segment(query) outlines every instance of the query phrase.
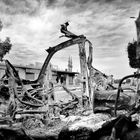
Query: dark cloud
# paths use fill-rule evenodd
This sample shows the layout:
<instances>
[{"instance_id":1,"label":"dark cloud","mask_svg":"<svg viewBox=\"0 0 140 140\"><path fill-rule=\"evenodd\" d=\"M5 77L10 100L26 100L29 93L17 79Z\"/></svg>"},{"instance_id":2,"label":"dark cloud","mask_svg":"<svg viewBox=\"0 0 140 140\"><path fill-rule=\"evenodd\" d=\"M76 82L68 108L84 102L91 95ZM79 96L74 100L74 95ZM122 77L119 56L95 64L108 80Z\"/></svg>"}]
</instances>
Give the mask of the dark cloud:
<instances>
[{"instance_id":1,"label":"dark cloud","mask_svg":"<svg viewBox=\"0 0 140 140\"><path fill-rule=\"evenodd\" d=\"M15 1L11 0L3 0L1 1L7 5L13 5L13 2Z\"/></svg>"},{"instance_id":2,"label":"dark cloud","mask_svg":"<svg viewBox=\"0 0 140 140\"><path fill-rule=\"evenodd\" d=\"M117 0L105 0L105 2L112 2Z\"/></svg>"},{"instance_id":3,"label":"dark cloud","mask_svg":"<svg viewBox=\"0 0 140 140\"><path fill-rule=\"evenodd\" d=\"M76 0L74 1L81 4L85 4L91 1L92 0Z\"/></svg>"},{"instance_id":4,"label":"dark cloud","mask_svg":"<svg viewBox=\"0 0 140 140\"><path fill-rule=\"evenodd\" d=\"M0 11L5 13L13 15L16 14L30 14L30 15L36 12L36 11L39 7L39 5L38 1L34 0L36 1L28 0L0 0Z\"/></svg>"},{"instance_id":5,"label":"dark cloud","mask_svg":"<svg viewBox=\"0 0 140 140\"><path fill-rule=\"evenodd\" d=\"M51 6L55 6L58 2L57 0L46 0L46 5L47 7Z\"/></svg>"},{"instance_id":6,"label":"dark cloud","mask_svg":"<svg viewBox=\"0 0 140 140\"><path fill-rule=\"evenodd\" d=\"M2 5L0 10L9 14L26 14L33 15L37 13L37 11L39 11L42 5L45 6L47 7L45 8L54 7L55 7L59 5L59 4L58 0L0 0L0 4Z\"/></svg>"},{"instance_id":7,"label":"dark cloud","mask_svg":"<svg viewBox=\"0 0 140 140\"><path fill-rule=\"evenodd\" d=\"M87 11L85 10L90 9L95 13L95 14L97 9L101 11L101 12L104 10L108 10L106 6L103 5L109 3L117 6L117 8L124 9L124 8L128 8L128 3L132 2L129 0L117 1L119 0L0 0L0 10L1 12L5 12L9 14L24 14L33 15L37 13L42 7L42 5L46 6L46 8L65 8L66 12L66 14L75 14L77 13ZM95 3L100 5L101 8L99 9L94 7L94 5ZM134 1L138 2L140 1L136 0Z\"/></svg>"},{"instance_id":8,"label":"dark cloud","mask_svg":"<svg viewBox=\"0 0 140 140\"><path fill-rule=\"evenodd\" d=\"M67 10L75 9L75 11L85 8L87 7L85 6L91 5L89 4L93 1L91 0L62 0L64 1L58 0L0 0L0 11L2 12L6 12L6 13L14 15L15 14L26 14L33 15L37 13L37 11L39 11L42 5L46 6L46 8L61 8L66 7L66 11ZM84 6L86 7L83 7Z\"/></svg>"},{"instance_id":9,"label":"dark cloud","mask_svg":"<svg viewBox=\"0 0 140 140\"><path fill-rule=\"evenodd\" d=\"M121 0L123 1L115 0L0 0L0 2L4 4L5 6L5 10L8 10L6 11L12 14L21 13L33 13L37 10L38 10L40 6L44 4L47 8L52 7L65 7L69 9L69 8L71 9L72 7L72 9L76 8L77 9L81 9L86 10L83 8L92 7L90 6L94 4L92 3L97 3L104 4L106 3L117 4L123 7L126 6L127 6L128 3L132 1L130 0ZM139 0L135 0L132 2L139 2Z\"/></svg>"},{"instance_id":10,"label":"dark cloud","mask_svg":"<svg viewBox=\"0 0 140 140\"><path fill-rule=\"evenodd\" d=\"M78 4L80 6L90 4L88 3L93 3L95 1L89 0L65 0L63 4L65 6L69 8L70 7L76 7Z\"/></svg>"}]
</instances>

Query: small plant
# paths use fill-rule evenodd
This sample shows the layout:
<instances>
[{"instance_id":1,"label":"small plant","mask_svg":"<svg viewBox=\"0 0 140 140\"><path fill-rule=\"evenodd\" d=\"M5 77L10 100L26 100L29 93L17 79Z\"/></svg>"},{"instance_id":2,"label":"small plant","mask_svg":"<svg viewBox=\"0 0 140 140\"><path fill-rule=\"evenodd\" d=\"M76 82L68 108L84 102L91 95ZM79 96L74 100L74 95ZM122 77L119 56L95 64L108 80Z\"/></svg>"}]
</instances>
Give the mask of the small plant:
<instances>
[{"instance_id":1,"label":"small plant","mask_svg":"<svg viewBox=\"0 0 140 140\"><path fill-rule=\"evenodd\" d=\"M134 43L129 43L127 47L128 54L129 62L130 67L135 68L140 68L140 59L137 59L136 57L136 53L137 41L132 42Z\"/></svg>"},{"instance_id":2,"label":"small plant","mask_svg":"<svg viewBox=\"0 0 140 140\"><path fill-rule=\"evenodd\" d=\"M5 54L6 56L6 52L7 54L11 49L12 45L10 41L10 38L8 37L4 40L6 41L1 41L0 39L0 60L1 62ZM1 31L3 26L1 20L0 21L0 31Z\"/></svg>"}]
</instances>

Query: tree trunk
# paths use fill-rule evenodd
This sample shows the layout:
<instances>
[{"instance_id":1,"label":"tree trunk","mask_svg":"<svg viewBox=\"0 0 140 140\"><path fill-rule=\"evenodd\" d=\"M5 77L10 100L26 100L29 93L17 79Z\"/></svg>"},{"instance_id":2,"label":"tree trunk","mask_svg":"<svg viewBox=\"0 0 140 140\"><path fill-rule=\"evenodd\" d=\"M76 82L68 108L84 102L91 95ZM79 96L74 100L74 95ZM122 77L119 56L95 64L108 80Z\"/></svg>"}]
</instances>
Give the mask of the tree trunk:
<instances>
[{"instance_id":1,"label":"tree trunk","mask_svg":"<svg viewBox=\"0 0 140 140\"><path fill-rule=\"evenodd\" d=\"M79 44L79 51L80 63L81 71L82 81L81 79L82 83L82 99L84 96L89 97L89 89L88 76L88 72L87 65L86 56L85 45L85 41L84 41L80 43ZM83 100L83 107L84 105L84 98Z\"/></svg>"}]
</instances>

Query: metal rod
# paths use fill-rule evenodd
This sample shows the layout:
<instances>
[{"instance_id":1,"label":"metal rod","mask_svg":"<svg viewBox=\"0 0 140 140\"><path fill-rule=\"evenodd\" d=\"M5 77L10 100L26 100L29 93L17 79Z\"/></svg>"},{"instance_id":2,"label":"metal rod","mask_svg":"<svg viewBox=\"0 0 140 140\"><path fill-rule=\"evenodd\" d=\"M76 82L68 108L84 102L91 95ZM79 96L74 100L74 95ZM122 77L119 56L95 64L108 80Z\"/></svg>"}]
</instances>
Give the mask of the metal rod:
<instances>
[{"instance_id":1,"label":"metal rod","mask_svg":"<svg viewBox=\"0 0 140 140\"><path fill-rule=\"evenodd\" d=\"M140 77L140 74L132 74L134 75L130 75L123 77L125 78L122 78L120 82L119 82L117 94L115 102L114 115L117 116L117 107L118 101L120 94L121 90L122 90L121 86L123 82L125 79L135 77L136 78Z\"/></svg>"}]
</instances>

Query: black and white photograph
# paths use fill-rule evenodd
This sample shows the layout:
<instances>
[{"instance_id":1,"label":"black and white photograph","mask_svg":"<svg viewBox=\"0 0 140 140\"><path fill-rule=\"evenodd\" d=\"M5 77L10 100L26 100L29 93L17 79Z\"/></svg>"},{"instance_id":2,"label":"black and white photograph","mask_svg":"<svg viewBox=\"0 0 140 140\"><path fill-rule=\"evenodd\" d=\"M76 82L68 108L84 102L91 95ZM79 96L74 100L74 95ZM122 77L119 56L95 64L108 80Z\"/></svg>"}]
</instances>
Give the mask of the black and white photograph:
<instances>
[{"instance_id":1,"label":"black and white photograph","mask_svg":"<svg viewBox=\"0 0 140 140\"><path fill-rule=\"evenodd\" d=\"M0 140L140 140L140 0L0 0Z\"/></svg>"}]
</instances>

